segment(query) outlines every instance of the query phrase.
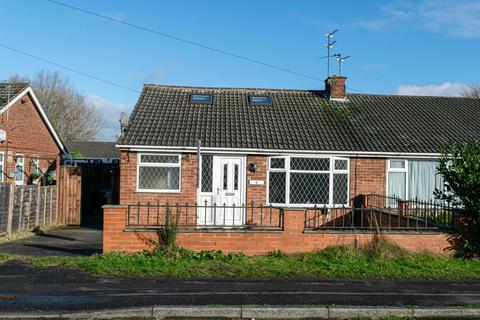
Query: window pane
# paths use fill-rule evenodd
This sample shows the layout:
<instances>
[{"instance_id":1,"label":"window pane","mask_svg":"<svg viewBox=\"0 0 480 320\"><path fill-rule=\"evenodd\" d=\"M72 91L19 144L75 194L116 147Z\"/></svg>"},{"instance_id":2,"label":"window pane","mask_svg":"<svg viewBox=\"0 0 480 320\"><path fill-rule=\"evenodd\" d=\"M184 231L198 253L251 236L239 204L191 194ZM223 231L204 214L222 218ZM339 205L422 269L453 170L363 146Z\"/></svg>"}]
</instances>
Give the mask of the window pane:
<instances>
[{"instance_id":1,"label":"window pane","mask_svg":"<svg viewBox=\"0 0 480 320\"><path fill-rule=\"evenodd\" d=\"M3 154L0 153L0 163L3 163Z\"/></svg>"},{"instance_id":2,"label":"window pane","mask_svg":"<svg viewBox=\"0 0 480 320\"><path fill-rule=\"evenodd\" d=\"M292 157L291 160L291 170L301 170L324 171L328 171L330 166L330 159L326 158L308 158Z\"/></svg>"},{"instance_id":3,"label":"window pane","mask_svg":"<svg viewBox=\"0 0 480 320\"><path fill-rule=\"evenodd\" d=\"M346 174L334 174L333 177L333 204L348 204L348 175Z\"/></svg>"},{"instance_id":4,"label":"window pane","mask_svg":"<svg viewBox=\"0 0 480 320\"><path fill-rule=\"evenodd\" d=\"M255 105L269 105L271 104L271 100L269 96L250 96L250 104Z\"/></svg>"},{"instance_id":5,"label":"window pane","mask_svg":"<svg viewBox=\"0 0 480 320\"><path fill-rule=\"evenodd\" d=\"M404 172L389 172L388 175L388 196L393 196L398 197L401 199L405 199L406 197L406 173Z\"/></svg>"},{"instance_id":6,"label":"window pane","mask_svg":"<svg viewBox=\"0 0 480 320\"><path fill-rule=\"evenodd\" d=\"M202 186L201 191L204 192L212 192L212 188L213 168L213 156L209 155L206 155L202 156Z\"/></svg>"},{"instance_id":7,"label":"window pane","mask_svg":"<svg viewBox=\"0 0 480 320\"><path fill-rule=\"evenodd\" d=\"M290 173L290 203L295 204L329 204L329 174L321 173Z\"/></svg>"},{"instance_id":8,"label":"window pane","mask_svg":"<svg viewBox=\"0 0 480 320\"><path fill-rule=\"evenodd\" d=\"M403 160L390 160L390 168L395 169L404 169L405 167L405 161Z\"/></svg>"},{"instance_id":9,"label":"window pane","mask_svg":"<svg viewBox=\"0 0 480 320\"><path fill-rule=\"evenodd\" d=\"M442 176L437 172L438 162L429 160L413 160L408 162L409 168L409 199L417 199L421 201L428 201L435 200L433 192L437 189L441 190L443 185Z\"/></svg>"},{"instance_id":10,"label":"window pane","mask_svg":"<svg viewBox=\"0 0 480 320\"><path fill-rule=\"evenodd\" d=\"M238 190L239 189L238 184L239 186L239 166L238 164L234 164L234 190Z\"/></svg>"},{"instance_id":11,"label":"window pane","mask_svg":"<svg viewBox=\"0 0 480 320\"><path fill-rule=\"evenodd\" d=\"M269 172L269 203L275 203L284 204L286 200L285 198L286 194L286 172Z\"/></svg>"},{"instance_id":12,"label":"window pane","mask_svg":"<svg viewBox=\"0 0 480 320\"><path fill-rule=\"evenodd\" d=\"M141 162L144 163L179 163L179 157L176 155L141 155Z\"/></svg>"},{"instance_id":13,"label":"window pane","mask_svg":"<svg viewBox=\"0 0 480 320\"><path fill-rule=\"evenodd\" d=\"M0 181L3 181L3 175L4 177L3 169L3 165L0 160Z\"/></svg>"},{"instance_id":14,"label":"window pane","mask_svg":"<svg viewBox=\"0 0 480 320\"><path fill-rule=\"evenodd\" d=\"M275 169L284 169L285 167L285 158L271 158L270 161L270 168Z\"/></svg>"},{"instance_id":15,"label":"window pane","mask_svg":"<svg viewBox=\"0 0 480 320\"><path fill-rule=\"evenodd\" d=\"M223 169L223 190L227 190L228 186L228 164L224 164Z\"/></svg>"},{"instance_id":16,"label":"window pane","mask_svg":"<svg viewBox=\"0 0 480 320\"><path fill-rule=\"evenodd\" d=\"M346 160L337 160L339 159L335 160L335 164L334 166L335 170L347 170L348 168L348 161Z\"/></svg>"},{"instance_id":17,"label":"window pane","mask_svg":"<svg viewBox=\"0 0 480 320\"><path fill-rule=\"evenodd\" d=\"M174 190L179 190L179 167L139 167L139 189Z\"/></svg>"},{"instance_id":18,"label":"window pane","mask_svg":"<svg viewBox=\"0 0 480 320\"><path fill-rule=\"evenodd\" d=\"M190 100L190 102L195 103L212 103L213 99L213 96L209 94L192 94Z\"/></svg>"}]
</instances>

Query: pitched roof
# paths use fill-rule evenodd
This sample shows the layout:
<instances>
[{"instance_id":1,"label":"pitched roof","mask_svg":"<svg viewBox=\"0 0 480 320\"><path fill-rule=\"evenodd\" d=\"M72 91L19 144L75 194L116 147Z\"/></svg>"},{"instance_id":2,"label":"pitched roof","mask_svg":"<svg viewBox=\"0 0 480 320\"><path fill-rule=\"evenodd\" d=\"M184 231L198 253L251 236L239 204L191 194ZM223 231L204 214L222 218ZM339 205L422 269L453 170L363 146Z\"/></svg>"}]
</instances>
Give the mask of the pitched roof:
<instances>
[{"instance_id":1,"label":"pitched roof","mask_svg":"<svg viewBox=\"0 0 480 320\"><path fill-rule=\"evenodd\" d=\"M19 94L23 91L28 88L29 84L27 83L0 83L0 109L7 105L10 101L11 101Z\"/></svg>"},{"instance_id":2,"label":"pitched roof","mask_svg":"<svg viewBox=\"0 0 480 320\"><path fill-rule=\"evenodd\" d=\"M323 91L179 87L153 85L145 85L138 101L131 115L128 128L119 141L119 145L133 146L194 147L200 138L204 147L244 149L326 151L431 153L438 153L441 146L454 142L461 142L480 137L480 99L464 98L353 94L348 94L346 102L325 100ZM214 95L213 104L193 104L188 101L191 93L208 93ZM270 95L272 105L249 105L249 95Z\"/></svg>"},{"instance_id":3,"label":"pitched roof","mask_svg":"<svg viewBox=\"0 0 480 320\"><path fill-rule=\"evenodd\" d=\"M64 142L69 152L70 153L74 152L80 154L84 158L111 158L120 158L120 153L119 149L115 147L116 143L114 142Z\"/></svg>"}]
</instances>

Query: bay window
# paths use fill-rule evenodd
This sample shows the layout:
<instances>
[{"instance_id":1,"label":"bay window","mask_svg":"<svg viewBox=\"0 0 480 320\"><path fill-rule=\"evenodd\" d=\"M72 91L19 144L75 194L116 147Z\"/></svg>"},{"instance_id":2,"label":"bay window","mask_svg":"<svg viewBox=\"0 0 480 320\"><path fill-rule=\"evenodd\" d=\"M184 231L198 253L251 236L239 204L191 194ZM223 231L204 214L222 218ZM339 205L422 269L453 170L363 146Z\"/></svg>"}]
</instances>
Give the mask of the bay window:
<instances>
[{"instance_id":1,"label":"bay window","mask_svg":"<svg viewBox=\"0 0 480 320\"><path fill-rule=\"evenodd\" d=\"M268 200L270 204L291 205L348 205L348 198L349 164L348 159L335 158L331 157L313 157L286 156L282 157L272 157L269 159L268 188Z\"/></svg>"},{"instance_id":2,"label":"bay window","mask_svg":"<svg viewBox=\"0 0 480 320\"><path fill-rule=\"evenodd\" d=\"M180 192L180 155L141 154L139 155L137 166L137 191L158 192Z\"/></svg>"}]
</instances>

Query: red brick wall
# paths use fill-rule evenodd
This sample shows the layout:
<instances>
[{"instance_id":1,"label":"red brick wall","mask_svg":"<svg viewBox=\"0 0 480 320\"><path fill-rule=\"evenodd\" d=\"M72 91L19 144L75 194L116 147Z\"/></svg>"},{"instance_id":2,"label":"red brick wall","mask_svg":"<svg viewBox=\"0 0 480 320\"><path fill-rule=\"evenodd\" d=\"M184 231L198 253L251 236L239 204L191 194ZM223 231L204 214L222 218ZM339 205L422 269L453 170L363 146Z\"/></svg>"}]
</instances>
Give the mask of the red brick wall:
<instances>
[{"instance_id":1,"label":"red brick wall","mask_svg":"<svg viewBox=\"0 0 480 320\"><path fill-rule=\"evenodd\" d=\"M330 246L351 244L356 242L360 245L371 241L374 235L373 233L304 233L304 210L291 210L285 212L285 228L283 232L206 232L199 232L179 233L177 239L180 246L197 251L206 250L221 250L225 252L242 252L248 255L265 254L274 250L281 250L288 253L304 252L320 250ZM125 231L126 208L121 206L104 208L103 252L122 251L133 252L151 248L148 239L156 239L156 232L143 232ZM406 249L419 252L426 251L436 253L448 252L451 245L449 241L449 235L440 233L410 234L393 234L384 233L383 235Z\"/></svg>"},{"instance_id":2,"label":"red brick wall","mask_svg":"<svg viewBox=\"0 0 480 320\"><path fill-rule=\"evenodd\" d=\"M257 156L249 155L247 158L247 166L251 163L257 163L257 169L255 173L251 172L247 169L247 190L246 199L248 205L253 201L256 205L266 204L267 184L267 156ZM252 180L260 180L264 181L264 185L251 185L250 182Z\"/></svg>"},{"instance_id":3,"label":"red brick wall","mask_svg":"<svg viewBox=\"0 0 480 320\"><path fill-rule=\"evenodd\" d=\"M36 157L40 158L40 167L43 172L57 160L60 150L37 110L30 96L26 94L13 105L8 111L0 114L0 128L7 132L7 141L0 142L0 152L5 153L5 158L4 181L7 181L8 172L15 169L15 154L25 154L25 169L24 182L26 183L31 172L31 163L32 157Z\"/></svg>"},{"instance_id":4,"label":"red brick wall","mask_svg":"<svg viewBox=\"0 0 480 320\"><path fill-rule=\"evenodd\" d=\"M121 151L121 179L120 202L122 204L142 203L159 201L172 203L179 202L195 203L196 199L197 162L195 154L182 154L181 193L145 193L136 191L137 159L137 153ZM386 187L386 159L378 158L350 158L350 199L361 194L373 194L385 195ZM246 165L253 163L257 163L257 171L253 173L247 170L247 189L246 200L249 205L252 201L258 205L267 203L267 176L268 156L248 155ZM250 180L259 180L264 181L264 185L254 185L250 184Z\"/></svg>"},{"instance_id":5,"label":"red brick wall","mask_svg":"<svg viewBox=\"0 0 480 320\"><path fill-rule=\"evenodd\" d=\"M365 194L371 194L386 195L386 159L378 158L350 158L350 199L358 195Z\"/></svg>"},{"instance_id":6,"label":"red brick wall","mask_svg":"<svg viewBox=\"0 0 480 320\"><path fill-rule=\"evenodd\" d=\"M120 204L126 204L154 202L159 201L173 203L179 202L193 204L197 201L197 157L195 154L182 154L181 159L181 179L180 192L170 193L140 192L136 191L137 175L137 152L129 152L121 151L120 186Z\"/></svg>"}]
</instances>

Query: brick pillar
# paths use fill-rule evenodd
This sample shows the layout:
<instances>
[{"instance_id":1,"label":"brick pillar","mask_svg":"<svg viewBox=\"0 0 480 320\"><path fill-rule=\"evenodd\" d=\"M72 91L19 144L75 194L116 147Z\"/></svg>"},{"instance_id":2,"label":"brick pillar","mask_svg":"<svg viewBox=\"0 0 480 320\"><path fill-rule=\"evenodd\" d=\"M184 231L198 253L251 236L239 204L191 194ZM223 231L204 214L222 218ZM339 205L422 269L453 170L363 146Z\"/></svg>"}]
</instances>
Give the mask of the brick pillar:
<instances>
[{"instance_id":1,"label":"brick pillar","mask_svg":"<svg viewBox=\"0 0 480 320\"><path fill-rule=\"evenodd\" d=\"M103 206L103 251L104 253L116 250L116 243L118 242L117 238L123 235L126 224L126 218L127 208L126 206L112 205Z\"/></svg>"},{"instance_id":2,"label":"brick pillar","mask_svg":"<svg viewBox=\"0 0 480 320\"><path fill-rule=\"evenodd\" d=\"M304 229L305 217L305 210L301 209L285 209L284 212L284 232L289 233L303 233Z\"/></svg>"}]
</instances>

